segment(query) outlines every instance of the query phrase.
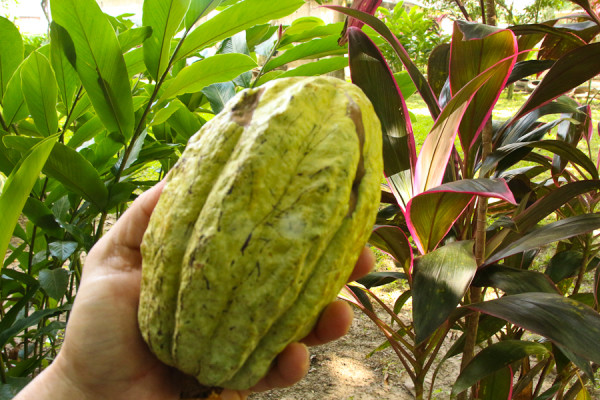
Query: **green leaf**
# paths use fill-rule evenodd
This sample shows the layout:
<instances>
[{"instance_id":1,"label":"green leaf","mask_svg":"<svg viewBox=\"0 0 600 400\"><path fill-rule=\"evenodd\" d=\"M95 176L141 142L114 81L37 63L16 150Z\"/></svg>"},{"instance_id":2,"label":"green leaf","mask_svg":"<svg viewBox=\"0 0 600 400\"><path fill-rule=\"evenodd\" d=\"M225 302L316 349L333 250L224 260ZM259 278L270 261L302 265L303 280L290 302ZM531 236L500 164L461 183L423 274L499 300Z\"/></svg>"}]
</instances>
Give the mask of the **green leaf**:
<instances>
[{"instance_id":1,"label":"green leaf","mask_svg":"<svg viewBox=\"0 0 600 400\"><path fill-rule=\"evenodd\" d=\"M203 89L202 92L207 98L209 102L214 113L216 114L222 111L228 101L235 96L235 85L231 82L226 82L220 83L213 84Z\"/></svg>"},{"instance_id":2,"label":"green leaf","mask_svg":"<svg viewBox=\"0 0 600 400\"><path fill-rule=\"evenodd\" d=\"M579 302L556 294L544 293L525 293L502 297L498 299L470 305L469 308L504 319L525 329L546 337L557 344L588 360L596 363L600 362L600 346L598 346L598 337L600 337L600 316L597 311Z\"/></svg>"},{"instance_id":3,"label":"green leaf","mask_svg":"<svg viewBox=\"0 0 600 400\"><path fill-rule=\"evenodd\" d=\"M185 40L176 56L176 61L189 57L195 52L233 35L238 32L245 30L255 25L261 24L284 17L292 13L305 3L303 0L280 0L276 1L268 0L244 0L225 9L215 16L199 26L190 33Z\"/></svg>"},{"instance_id":4,"label":"green leaf","mask_svg":"<svg viewBox=\"0 0 600 400\"><path fill-rule=\"evenodd\" d=\"M13 337L17 335L25 329L32 326L37 324L44 318L62 313L65 310L62 308L57 308L53 309L46 309L34 311L32 314L25 318L18 319L14 324L7 329L0 332L0 345L3 346Z\"/></svg>"},{"instance_id":5,"label":"green leaf","mask_svg":"<svg viewBox=\"0 0 600 400\"><path fill-rule=\"evenodd\" d=\"M6 18L0 16L0 36L2 39L0 42L0 98L3 98L9 81L23 60L24 56L24 49L22 37L14 24Z\"/></svg>"},{"instance_id":6,"label":"green leaf","mask_svg":"<svg viewBox=\"0 0 600 400\"><path fill-rule=\"evenodd\" d=\"M25 61L21 70L22 88L25 100L32 117L39 132L46 136L54 135L58 130L58 118L56 109L56 105L58 96L58 90L55 76L48 60L42 55L34 50Z\"/></svg>"},{"instance_id":7,"label":"green leaf","mask_svg":"<svg viewBox=\"0 0 600 400\"><path fill-rule=\"evenodd\" d=\"M574 250L569 250L556 253L550 260L546 269L545 273L553 282L557 283L570 277L576 276L578 272L583 266L583 262L584 258L582 253Z\"/></svg>"},{"instance_id":8,"label":"green leaf","mask_svg":"<svg viewBox=\"0 0 600 400\"><path fill-rule=\"evenodd\" d=\"M117 37L110 23L94 0L53 0L50 4L53 20L67 31L72 41L75 53L66 55L77 71L84 87L98 115L109 131L120 133L125 138L129 138L133 135L134 116L130 84L125 63Z\"/></svg>"},{"instance_id":9,"label":"green leaf","mask_svg":"<svg viewBox=\"0 0 600 400\"><path fill-rule=\"evenodd\" d=\"M84 143L92 139L99 133L104 130L104 126L101 121L99 117L95 115L80 126L76 129L73 135L70 139L67 144L71 148L76 149Z\"/></svg>"},{"instance_id":10,"label":"green leaf","mask_svg":"<svg viewBox=\"0 0 600 400\"><path fill-rule=\"evenodd\" d=\"M2 115L7 126L13 125L12 124L28 117L29 113L23 93L22 87L21 72L22 65L17 69L8 83L2 102L3 106Z\"/></svg>"},{"instance_id":11,"label":"green leaf","mask_svg":"<svg viewBox=\"0 0 600 400\"><path fill-rule=\"evenodd\" d=\"M256 67L256 62L247 55L234 53L228 54L219 54L197 62L181 70L177 76L168 84L159 101L160 102L181 94L197 92L214 83L229 81L233 79L242 73Z\"/></svg>"},{"instance_id":12,"label":"green leaf","mask_svg":"<svg viewBox=\"0 0 600 400\"><path fill-rule=\"evenodd\" d=\"M223 0L191 0L189 8L185 17L185 26L187 30L191 29L196 22L201 18L206 15L213 10L223 2Z\"/></svg>"},{"instance_id":13,"label":"green leaf","mask_svg":"<svg viewBox=\"0 0 600 400\"><path fill-rule=\"evenodd\" d=\"M57 142L52 151L44 167L43 172L48 175L57 180L71 190L97 206L102 211L107 202L108 198L108 192L95 167L80 154L71 148ZM33 146L39 141L39 139L22 137L11 136L4 138L6 145L24 151Z\"/></svg>"},{"instance_id":14,"label":"green leaf","mask_svg":"<svg viewBox=\"0 0 600 400\"><path fill-rule=\"evenodd\" d=\"M305 59L315 59L327 56L345 54L347 51L346 47L343 47L338 44L338 36L331 36L312 40L308 42L297 45L286 51L282 54L270 60L264 67L264 71L267 72L290 62Z\"/></svg>"},{"instance_id":15,"label":"green leaf","mask_svg":"<svg viewBox=\"0 0 600 400\"><path fill-rule=\"evenodd\" d=\"M313 62L304 64L278 75L279 78L297 76L311 76L320 75L343 69L348 66L348 59L345 57L337 56L334 57L323 59Z\"/></svg>"},{"instance_id":16,"label":"green leaf","mask_svg":"<svg viewBox=\"0 0 600 400\"><path fill-rule=\"evenodd\" d=\"M39 279L41 288L45 291L48 296L56 300L60 300L67 291L69 283L69 272L65 269L59 268L54 270L44 269L39 272ZM77 242L68 242L71 243L69 247L73 247L71 244L74 244L77 248Z\"/></svg>"},{"instance_id":17,"label":"green leaf","mask_svg":"<svg viewBox=\"0 0 600 400\"><path fill-rule=\"evenodd\" d=\"M515 340L505 340L490 345L477 354L459 375L452 388L452 394L455 395L462 392L472 386L480 380L494 372L498 371L507 366L526 357L533 355L538 356L545 356L549 354L549 350L543 345L538 343Z\"/></svg>"},{"instance_id":18,"label":"green leaf","mask_svg":"<svg viewBox=\"0 0 600 400\"><path fill-rule=\"evenodd\" d=\"M50 59L52 67L55 73L59 93L66 110L70 110L73 105L75 94L81 83L74 67L69 61L67 54L75 55L75 51L70 37L64 28L52 21L50 25Z\"/></svg>"},{"instance_id":19,"label":"green leaf","mask_svg":"<svg viewBox=\"0 0 600 400\"><path fill-rule=\"evenodd\" d=\"M144 41L152 35L153 31L152 27L146 26L141 26L143 27L129 29L119 34L118 37L119 43L121 47L121 51L125 53L134 48L144 43Z\"/></svg>"},{"instance_id":20,"label":"green leaf","mask_svg":"<svg viewBox=\"0 0 600 400\"><path fill-rule=\"evenodd\" d=\"M482 400L505 400L510 398L511 389L513 376L512 371L509 367L505 367L489 375L482 379L479 388L479 395Z\"/></svg>"},{"instance_id":21,"label":"green leaf","mask_svg":"<svg viewBox=\"0 0 600 400\"><path fill-rule=\"evenodd\" d=\"M55 143L56 137L50 137L43 140L32 148L30 152L24 157L22 162L10 175L4 185L0 198L0 227L0 254L5 254L9 244L12 233L27 199Z\"/></svg>"},{"instance_id":22,"label":"green leaf","mask_svg":"<svg viewBox=\"0 0 600 400\"><path fill-rule=\"evenodd\" d=\"M68 241L57 241L49 244L50 254L58 259L62 262L66 260L74 253L78 246L78 242Z\"/></svg>"},{"instance_id":23,"label":"green leaf","mask_svg":"<svg viewBox=\"0 0 600 400\"><path fill-rule=\"evenodd\" d=\"M143 44L145 64L151 77L156 81L160 79L168 68L171 49L171 41L177 32L190 4L190 0L145 0L143 4L143 16L142 21L143 25L148 26L152 29L152 34Z\"/></svg>"},{"instance_id":24,"label":"green leaf","mask_svg":"<svg viewBox=\"0 0 600 400\"><path fill-rule=\"evenodd\" d=\"M61 228L51 210L43 203L35 197L29 197L27 200L23 210L24 215L37 226L44 230L44 234L52 235L60 238L64 231Z\"/></svg>"},{"instance_id":25,"label":"green leaf","mask_svg":"<svg viewBox=\"0 0 600 400\"><path fill-rule=\"evenodd\" d=\"M499 251L495 253L485 261L486 265L491 264L509 256L520 253L524 251L540 247L548 244L592 231L600 228L600 214L583 214L553 222L531 231L520 238L510 243Z\"/></svg>"},{"instance_id":26,"label":"green leaf","mask_svg":"<svg viewBox=\"0 0 600 400\"><path fill-rule=\"evenodd\" d=\"M473 241L463 241L451 243L425 255L415 259L414 275L412 291L413 299L413 318L416 336L416 342L420 343L427 339L438 327L446 321L448 317L456 308L469 286L477 269L477 265L473 253Z\"/></svg>"}]
</instances>

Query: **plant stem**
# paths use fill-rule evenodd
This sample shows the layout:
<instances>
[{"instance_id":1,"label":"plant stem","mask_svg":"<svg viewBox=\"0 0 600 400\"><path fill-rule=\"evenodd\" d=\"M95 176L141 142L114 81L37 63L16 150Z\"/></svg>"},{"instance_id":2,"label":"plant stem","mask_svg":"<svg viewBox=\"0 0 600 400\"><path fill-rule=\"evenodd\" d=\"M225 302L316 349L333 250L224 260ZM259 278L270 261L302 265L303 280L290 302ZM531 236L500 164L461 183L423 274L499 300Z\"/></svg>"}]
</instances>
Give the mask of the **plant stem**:
<instances>
[{"instance_id":1,"label":"plant stem","mask_svg":"<svg viewBox=\"0 0 600 400\"><path fill-rule=\"evenodd\" d=\"M3 384L7 384L7 380L5 372L5 366L2 354L0 354L0 379Z\"/></svg>"}]
</instances>

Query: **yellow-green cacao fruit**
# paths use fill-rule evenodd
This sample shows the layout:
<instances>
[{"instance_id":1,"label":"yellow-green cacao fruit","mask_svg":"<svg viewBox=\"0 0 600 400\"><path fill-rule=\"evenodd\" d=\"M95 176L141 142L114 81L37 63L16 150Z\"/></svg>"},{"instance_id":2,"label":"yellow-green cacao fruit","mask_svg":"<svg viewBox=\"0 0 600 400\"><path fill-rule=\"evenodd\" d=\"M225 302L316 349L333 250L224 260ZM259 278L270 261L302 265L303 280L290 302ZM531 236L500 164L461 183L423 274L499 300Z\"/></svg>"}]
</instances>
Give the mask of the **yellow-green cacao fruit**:
<instances>
[{"instance_id":1,"label":"yellow-green cacao fruit","mask_svg":"<svg viewBox=\"0 0 600 400\"><path fill-rule=\"evenodd\" d=\"M382 167L380 123L368 99L355 85L333 78L315 77L278 79L258 88L241 91L190 140L180 159L168 175L166 184L150 220L141 248L143 260L141 291L138 319L143 338L161 361L197 378L202 385L241 389L249 388L265 375L276 356L290 343L307 335L324 307L334 299L347 280L372 228L379 202Z\"/></svg>"}]
</instances>

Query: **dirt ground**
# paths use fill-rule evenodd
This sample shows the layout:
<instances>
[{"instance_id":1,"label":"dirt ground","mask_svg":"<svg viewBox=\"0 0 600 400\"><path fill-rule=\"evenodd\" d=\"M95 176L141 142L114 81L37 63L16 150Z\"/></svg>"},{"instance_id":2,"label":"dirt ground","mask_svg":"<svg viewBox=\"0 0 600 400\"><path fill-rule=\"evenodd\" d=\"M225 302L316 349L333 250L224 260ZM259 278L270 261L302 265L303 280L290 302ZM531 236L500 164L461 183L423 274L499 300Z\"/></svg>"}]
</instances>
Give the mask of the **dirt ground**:
<instances>
[{"instance_id":1,"label":"dirt ground","mask_svg":"<svg viewBox=\"0 0 600 400\"><path fill-rule=\"evenodd\" d=\"M393 350L387 349L367 357L371 352L385 341L384 336L364 314L356 310L353 324L348 334L338 341L321 346L311 348L311 367L306 378L293 387L256 394L248 398L252 400L383 400L391 399L398 400L413 399L412 383ZM432 399L449 399L451 386L456 377L460 362L457 358L447 361L437 378Z\"/></svg>"}]
</instances>

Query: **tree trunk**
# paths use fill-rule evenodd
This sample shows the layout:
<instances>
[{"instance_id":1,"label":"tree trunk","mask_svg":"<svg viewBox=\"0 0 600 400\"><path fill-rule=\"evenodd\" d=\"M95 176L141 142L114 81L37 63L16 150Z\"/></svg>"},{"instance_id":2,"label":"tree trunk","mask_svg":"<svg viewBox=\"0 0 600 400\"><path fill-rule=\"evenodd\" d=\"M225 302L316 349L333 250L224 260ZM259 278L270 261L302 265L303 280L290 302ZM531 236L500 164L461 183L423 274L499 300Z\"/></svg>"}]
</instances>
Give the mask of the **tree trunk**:
<instances>
[{"instance_id":1,"label":"tree trunk","mask_svg":"<svg viewBox=\"0 0 600 400\"><path fill-rule=\"evenodd\" d=\"M495 0L485 0L486 6L485 5L486 23L489 25L497 26L497 17L495 4Z\"/></svg>"}]
</instances>

